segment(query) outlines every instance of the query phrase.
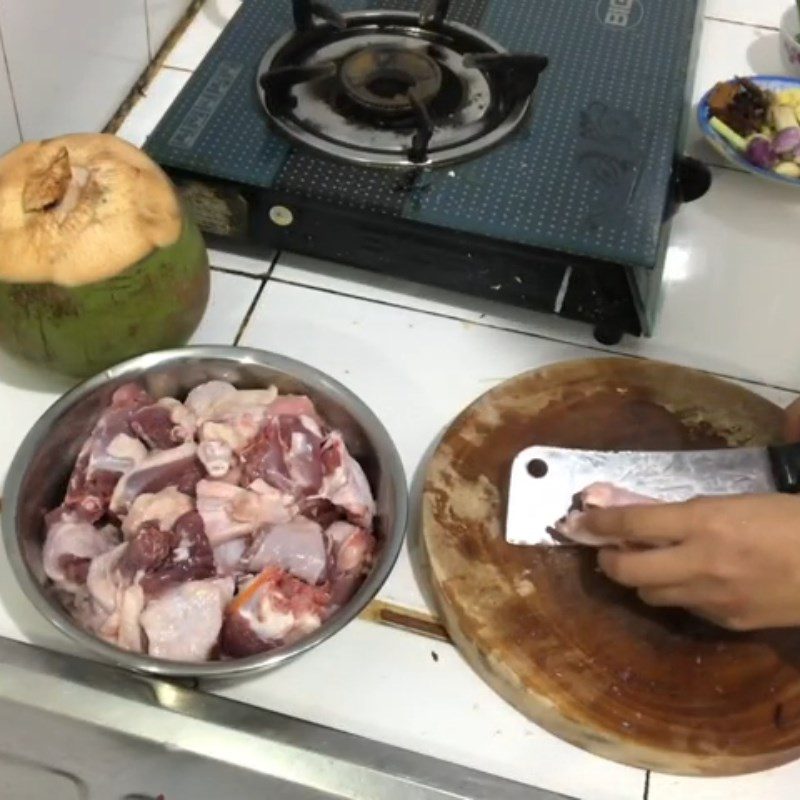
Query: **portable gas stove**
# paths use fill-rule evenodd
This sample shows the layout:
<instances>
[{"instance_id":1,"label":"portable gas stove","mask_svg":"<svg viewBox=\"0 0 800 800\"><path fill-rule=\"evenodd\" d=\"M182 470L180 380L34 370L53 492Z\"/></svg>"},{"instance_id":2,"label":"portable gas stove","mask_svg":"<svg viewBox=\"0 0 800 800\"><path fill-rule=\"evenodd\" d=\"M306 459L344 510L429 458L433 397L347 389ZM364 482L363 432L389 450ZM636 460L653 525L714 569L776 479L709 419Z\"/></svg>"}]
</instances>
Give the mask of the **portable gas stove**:
<instances>
[{"instance_id":1,"label":"portable gas stove","mask_svg":"<svg viewBox=\"0 0 800 800\"><path fill-rule=\"evenodd\" d=\"M612 343L625 333L652 334L670 221L678 205L703 195L710 185L710 173L697 162L679 156L689 106L687 94L703 0L339 0L329 5L311 0L246 0L147 142L146 149L171 174L214 246L239 251L285 249L592 323L599 340Z\"/></svg>"}]
</instances>

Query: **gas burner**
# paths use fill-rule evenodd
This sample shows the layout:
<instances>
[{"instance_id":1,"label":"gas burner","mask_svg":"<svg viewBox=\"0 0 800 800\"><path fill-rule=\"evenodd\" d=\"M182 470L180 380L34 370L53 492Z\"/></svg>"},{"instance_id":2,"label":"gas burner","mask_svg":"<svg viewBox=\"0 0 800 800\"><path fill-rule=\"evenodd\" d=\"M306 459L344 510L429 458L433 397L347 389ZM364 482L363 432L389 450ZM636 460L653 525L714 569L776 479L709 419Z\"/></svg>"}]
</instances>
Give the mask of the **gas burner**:
<instances>
[{"instance_id":1,"label":"gas burner","mask_svg":"<svg viewBox=\"0 0 800 800\"><path fill-rule=\"evenodd\" d=\"M479 31L445 19L449 4L446 0L424 0L420 13L369 11L340 15L322 3L292 0L296 30L285 35L264 55L259 68L258 94L272 124L294 140L336 158L363 165L386 166L439 166L473 157L506 138L524 119L541 72L547 67L547 59L537 55L512 55Z\"/></svg>"}]
</instances>

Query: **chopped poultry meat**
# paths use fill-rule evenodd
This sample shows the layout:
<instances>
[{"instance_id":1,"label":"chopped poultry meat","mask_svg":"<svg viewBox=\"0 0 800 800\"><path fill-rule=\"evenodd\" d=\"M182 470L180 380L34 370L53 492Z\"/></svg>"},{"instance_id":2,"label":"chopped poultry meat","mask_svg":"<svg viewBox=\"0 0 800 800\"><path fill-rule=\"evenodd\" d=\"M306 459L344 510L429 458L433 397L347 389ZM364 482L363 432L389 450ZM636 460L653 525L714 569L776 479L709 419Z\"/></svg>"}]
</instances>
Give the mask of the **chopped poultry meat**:
<instances>
[{"instance_id":1,"label":"chopped poultry meat","mask_svg":"<svg viewBox=\"0 0 800 800\"><path fill-rule=\"evenodd\" d=\"M163 530L171 530L178 518L184 514L194 509L194 503L191 497L178 491L174 486L169 486L156 493L144 493L136 497L122 523L122 530L127 539L132 537L141 527L146 522L154 522Z\"/></svg>"},{"instance_id":2,"label":"chopped poultry meat","mask_svg":"<svg viewBox=\"0 0 800 800\"><path fill-rule=\"evenodd\" d=\"M64 504L66 508L78 511L90 522L98 521L107 511L111 495L120 475L146 455L146 448L133 438L131 419L139 409L151 403L152 399L140 387L125 384L113 393L110 406L100 417L80 451L69 482Z\"/></svg>"},{"instance_id":3,"label":"chopped poultry meat","mask_svg":"<svg viewBox=\"0 0 800 800\"><path fill-rule=\"evenodd\" d=\"M222 626L224 609L234 595L234 580L230 577L214 579L184 582L148 603L140 617L140 621L148 640L149 653L158 658L194 662L207 661L216 646Z\"/></svg>"},{"instance_id":4,"label":"chopped poultry meat","mask_svg":"<svg viewBox=\"0 0 800 800\"><path fill-rule=\"evenodd\" d=\"M228 656L241 657L265 651L285 643L289 644L316 630L322 623L329 611L329 592L323 587L313 587L275 566L270 566L246 584L228 608L221 632L221 647Z\"/></svg>"},{"instance_id":5,"label":"chopped poultry meat","mask_svg":"<svg viewBox=\"0 0 800 800\"><path fill-rule=\"evenodd\" d=\"M251 534L265 525L277 524L289 521L296 513L296 508L290 497L284 495L260 481L253 482L248 489L218 481L203 480L197 484L197 508L204 522L206 533L213 546L217 546L227 541Z\"/></svg>"},{"instance_id":6,"label":"chopped poultry meat","mask_svg":"<svg viewBox=\"0 0 800 800\"><path fill-rule=\"evenodd\" d=\"M171 486L186 494L194 495L196 485L203 476L203 470L196 457L197 445L192 442L164 451L154 451L133 468L122 474L115 487L110 500L110 510L116 514L123 514L127 513L135 499L143 493L154 493Z\"/></svg>"},{"instance_id":7,"label":"chopped poultry meat","mask_svg":"<svg viewBox=\"0 0 800 800\"><path fill-rule=\"evenodd\" d=\"M585 512L594 508L608 508L618 506L643 505L653 505L661 501L606 483L595 483L587 487L576 496L573 506L564 517L556 523L553 530L556 536L571 542L594 547L623 544L621 540L613 540L598 537L585 525Z\"/></svg>"},{"instance_id":8,"label":"chopped poultry meat","mask_svg":"<svg viewBox=\"0 0 800 800\"><path fill-rule=\"evenodd\" d=\"M192 389L184 401L168 397L155 399L135 384L119 387L80 451L63 503L45 516L44 569L61 601L83 628L117 647L161 658L188 661L242 657L292 643L311 633L355 593L371 566L375 542L372 532L375 504L367 478L338 432L329 429L307 396L281 395L274 388L240 390L224 381L212 381Z\"/></svg>"},{"instance_id":9,"label":"chopped poultry meat","mask_svg":"<svg viewBox=\"0 0 800 800\"><path fill-rule=\"evenodd\" d=\"M322 457L325 473L320 494L334 505L345 510L351 521L367 529L371 528L375 510L375 503L366 477L360 465L349 453L343 439L339 433L333 431L324 443L322 451Z\"/></svg>"},{"instance_id":10,"label":"chopped poultry meat","mask_svg":"<svg viewBox=\"0 0 800 800\"><path fill-rule=\"evenodd\" d=\"M52 581L66 588L75 589L85 582L92 559L112 549L118 542L117 530L112 527L98 528L72 514L67 513L49 527L43 549L43 567L46 574Z\"/></svg>"},{"instance_id":11,"label":"chopped poultry meat","mask_svg":"<svg viewBox=\"0 0 800 800\"><path fill-rule=\"evenodd\" d=\"M321 526L313 521L298 517L289 522L272 526L262 531L255 540L246 562L251 571L260 571L269 565L277 566L309 584L314 585L321 583L326 575L328 553L326 543Z\"/></svg>"}]
</instances>

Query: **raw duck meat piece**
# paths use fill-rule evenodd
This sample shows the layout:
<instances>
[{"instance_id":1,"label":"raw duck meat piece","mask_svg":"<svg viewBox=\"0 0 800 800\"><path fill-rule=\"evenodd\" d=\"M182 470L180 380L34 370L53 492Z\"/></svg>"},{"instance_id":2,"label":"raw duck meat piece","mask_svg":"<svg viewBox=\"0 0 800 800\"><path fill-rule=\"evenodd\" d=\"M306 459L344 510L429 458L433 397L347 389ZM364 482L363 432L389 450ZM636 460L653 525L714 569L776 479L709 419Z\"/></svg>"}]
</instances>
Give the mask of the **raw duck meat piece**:
<instances>
[{"instance_id":1,"label":"raw duck meat piece","mask_svg":"<svg viewBox=\"0 0 800 800\"><path fill-rule=\"evenodd\" d=\"M130 583L123 578L118 568L119 563L128 547L127 543L123 543L94 558L91 563L87 574L86 585L89 593L99 610L110 616L117 610L119 592L125 589Z\"/></svg>"},{"instance_id":2,"label":"raw duck meat piece","mask_svg":"<svg viewBox=\"0 0 800 800\"><path fill-rule=\"evenodd\" d=\"M223 652L232 657L243 657L262 652L280 645L294 642L317 629L327 615L330 597L326 589L319 587L312 587L277 567L270 566L244 586L228 607L220 638Z\"/></svg>"},{"instance_id":3,"label":"raw duck meat piece","mask_svg":"<svg viewBox=\"0 0 800 800\"><path fill-rule=\"evenodd\" d=\"M144 493L154 493L170 486L175 487L182 492L193 496L197 482L203 477L203 470L196 457L197 445L192 442L164 451L156 451L150 454L134 468L124 474L118 482L111 497L110 510L116 514L125 514L138 496Z\"/></svg>"},{"instance_id":4,"label":"raw duck meat piece","mask_svg":"<svg viewBox=\"0 0 800 800\"><path fill-rule=\"evenodd\" d=\"M164 659L195 662L201 662L209 659L217 643L222 625L224 608L234 596L234 578L226 578L185 582L169 590L147 604L139 619L147 637L149 655Z\"/></svg>"},{"instance_id":5,"label":"raw duck meat piece","mask_svg":"<svg viewBox=\"0 0 800 800\"><path fill-rule=\"evenodd\" d=\"M336 522L327 529L326 536L330 544L332 558L331 599L333 604L340 605L352 595L369 569L375 546L374 537L363 529L346 522Z\"/></svg>"},{"instance_id":6,"label":"raw duck meat piece","mask_svg":"<svg viewBox=\"0 0 800 800\"><path fill-rule=\"evenodd\" d=\"M191 497L178 491L174 486L169 486L159 492L140 494L133 502L128 513L125 517L122 524L122 531L126 538L132 537L145 522L155 522L160 529L168 531L172 529L177 519L186 513L194 509L194 503Z\"/></svg>"},{"instance_id":7,"label":"raw duck meat piece","mask_svg":"<svg viewBox=\"0 0 800 800\"><path fill-rule=\"evenodd\" d=\"M343 510L336 506L327 499L319 497L313 497L311 498L304 498L299 501L298 506L299 513L304 517L316 522L325 529L337 521L343 520L346 514Z\"/></svg>"},{"instance_id":8,"label":"raw duck meat piece","mask_svg":"<svg viewBox=\"0 0 800 800\"><path fill-rule=\"evenodd\" d=\"M144 573L158 569L168 559L173 547L173 538L171 530L164 531L155 522L145 522L129 542L119 562L119 571L133 581L139 572Z\"/></svg>"},{"instance_id":9,"label":"raw duck meat piece","mask_svg":"<svg viewBox=\"0 0 800 800\"><path fill-rule=\"evenodd\" d=\"M121 473L129 466L129 461L145 456L146 452L143 446L139 449L129 443L126 453L124 436L132 440L131 418L136 411L152 402L152 398L138 386L130 384L118 388L112 396L111 405L101 416L81 449L68 485L64 505L71 509L78 509L90 521L98 521L105 513L112 493Z\"/></svg>"},{"instance_id":10,"label":"raw duck meat piece","mask_svg":"<svg viewBox=\"0 0 800 800\"><path fill-rule=\"evenodd\" d=\"M124 649L135 652L143 652L142 627L140 623L140 617L145 605L145 593L140 585L132 585L123 592L120 602L118 627L117 632L117 644Z\"/></svg>"},{"instance_id":11,"label":"raw duck meat piece","mask_svg":"<svg viewBox=\"0 0 800 800\"><path fill-rule=\"evenodd\" d=\"M43 567L47 576L62 588L69 590L77 590L78 586L85 584L90 564L93 558L111 550L119 541L118 532L112 527L99 529L74 515L67 513L49 527L43 549Z\"/></svg>"},{"instance_id":12,"label":"raw duck meat piece","mask_svg":"<svg viewBox=\"0 0 800 800\"><path fill-rule=\"evenodd\" d=\"M350 455L339 432L332 432L324 443L322 451L322 460L326 471L320 495L329 500L332 504L345 510L349 519L356 524L367 529L371 528L375 512L375 503L365 474L359 463Z\"/></svg>"},{"instance_id":13,"label":"raw duck meat piece","mask_svg":"<svg viewBox=\"0 0 800 800\"><path fill-rule=\"evenodd\" d=\"M256 482L248 489L232 485L224 482L203 480L197 484L197 508L204 522L206 533L211 543L215 547L227 541L251 534L265 525L287 522L297 513L292 503L292 498L284 496L272 488L261 482Z\"/></svg>"},{"instance_id":14,"label":"raw duck meat piece","mask_svg":"<svg viewBox=\"0 0 800 800\"><path fill-rule=\"evenodd\" d=\"M241 453L245 480L252 481L261 480L283 492L289 493L297 497L310 496L319 492L323 479L323 467L321 455L322 440L317 426L310 417L277 416L269 418L256 438Z\"/></svg>"},{"instance_id":15,"label":"raw duck meat piece","mask_svg":"<svg viewBox=\"0 0 800 800\"><path fill-rule=\"evenodd\" d=\"M177 399L169 397L165 397L157 400L157 405L161 406L168 409L173 426L173 437L182 441L191 441L195 438L197 427L197 419L193 412Z\"/></svg>"},{"instance_id":16,"label":"raw duck meat piece","mask_svg":"<svg viewBox=\"0 0 800 800\"><path fill-rule=\"evenodd\" d=\"M205 533L202 519L196 511L191 511L178 519L172 532L172 549L167 558L156 568L146 573L140 580L141 586L147 594L155 594L171 585L190 580L197 580L214 577L216 570L213 550Z\"/></svg>"},{"instance_id":17,"label":"raw duck meat piece","mask_svg":"<svg viewBox=\"0 0 800 800\"><path fill-rule=\"evenodd\" d=\"M232 447L224 441L214 439L201 442L198 447L197 456L199 460L203 465L207 473L211 478L220 479L225 477L235 467L237 462Z\"/></svg>"},{"instance_id":18,"label":"raw duck meat piece","mask_svg":"<svg viewBox=\"0 0 800 800\"><path fill-rule=\"evenodd\" d=\"M186 581L213 577L215 573L214 555L210 544L204 532L202 517L193 510L179 517L171 531L161 530L155 523L145 523L129 544L119 563L119 569L122 574L139 583L147 595L157 594L166 587Z\"/></svg>"},{"instance_id":19,"label":"raw duck meat piece","mask_svg":"<svg viewBox=\"0 0 800 800\"><path fill-rule=\"evenodd\" d=\"M216 566L217 574L222 576L229 575L235 575L242 572L242 560L249 546L249 537L240 537L242 538L233 539L226 542L213 548L213 554L214 562Z\"/></svg>"},{"instance_id":20,"label":"raw duck meat piece","mask_svg":"<svg viewBox=\"0 0 800 800\"><path fill-rule=\"evenodd\" d=\"M194 429L183 425L177 424L173 421L173 409L161 403L156 403L137 410L131 419L131 427L135 434L151 449L165 450L170 449L193 439Z\"/></svg>"},{"instance_id":21,"label":"raw duck meat piece","mask_svg":"<svg viewBox=\"0 0 800 800\"><path fill-rule=\"evenodd\" d=\"M656 499L635 493L608 483L599 482L591 485L582 490L575 499L574 505L564 517L556 523L553 530L556 535L571 542L596 547L624 544L621 540L597 536L585 525L585 512L591 509L617 507L621 506L652 505L661 502Z\"/></svg>"},{"instance_id":22,"label":"raw duck meat piece","mask_svg":"<svg viewBox=\"0 0 800 800\"><path fill-rule=\"evenodd\" d=\"M257 435L268 415L268 408L278 395L275 387L262 390L238 390L229 383L218 381L212 381L195 388L188 394L185 404L194 414L201 429L200 441L222 441L238 452Z\"/></svg>"},{"instance_id":23,"label":"raw duck meat piece","mask_svg":"<svg viewBox=\"0 0 800 800\"><path fill-rule=\"evenodd\" d=\"M371 567L376 542L371 530L376 507L364 472L347 450L342 436L325 425L308 396L281 395L274 389L240 390L224 381L211 381L193 389L184 402L167 396L156 401L136 385L122 386L82 447L63 503L45 515L44 567L57 597L82 628L117 647L162 658L196 661L245 656L296 642L315 630L356 592Z\"/></svg>"},{"instance_id":24,"label":"raw duck meat piece","mask_svg":"<svg viewBox=\"0 0 800 800\"><path fill-rule=\"evenodd\" d=\"M246 560L248 569L253 572L259 572L270 565L278 567L311 585L315 585L321 583L326 574L328 553L322 529L317 523L300 517L290 522L272 526L260 533L253 543Z\"/></svg>"},{"instance_id":25,"label":"raw duck meat piece","mask_svg":"<svg viewBox=\"0 0 800 800\"><path fill-rule=\"evenodd\" d=\"M311 400L305 396L279 395L274 387L263 390L237 390L229 383L213 381L196 388L190 393L185 404L194 414L201 427L200 440L204 442L217 441L227 444L235 452L240 452L255 439L268 419L279 417L298 419L320 438L322 422Z\"/></svg>"}]
</instances>

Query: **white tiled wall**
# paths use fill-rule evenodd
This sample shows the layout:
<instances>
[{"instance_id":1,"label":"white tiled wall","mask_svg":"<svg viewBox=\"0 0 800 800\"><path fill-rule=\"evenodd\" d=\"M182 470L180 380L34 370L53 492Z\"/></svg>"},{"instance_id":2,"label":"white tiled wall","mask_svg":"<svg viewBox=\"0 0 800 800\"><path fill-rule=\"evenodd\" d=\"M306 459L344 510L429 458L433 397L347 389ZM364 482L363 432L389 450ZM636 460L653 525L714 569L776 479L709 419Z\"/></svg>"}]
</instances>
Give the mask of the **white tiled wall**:
<instances>
[{"instance_id":1,"label":"white tiled wall","mask_svg":"<svg viewBox=\"0 0 800 800\"><path fill-rule=\"evenodd\" d=\"M0 41L0 155L19 142L20 134L11 92L8 72L6 67L2 41Z\"/></svg>"},{"instance_id":2,"label":"white tiled wall","mask_svg":"<svg viewBox=\"0 0 800 800\"><path fill-rule=\"evenodd\" d=\"M189 0L23 0L0 0L0 26L16 110L13 132L18 117L22 139L36 139L70 132L99 130L107 123L127 94L171 29L189 5ZM0 86L0 150L7 135L6 86ZM0 69L0 84L8 83Z\"/></svg>"},{"instance_id":3,"label":"white tiled wall","mask_svg":"<svg viewBox=\"0 0 800 800\"><path fill-rule=\"evenodd\" d=\"M150 54L152 58L156 54L168 35L178 22L189 6L191 0L145 0L148 20Z\"/></svg>"}]
</instances>

